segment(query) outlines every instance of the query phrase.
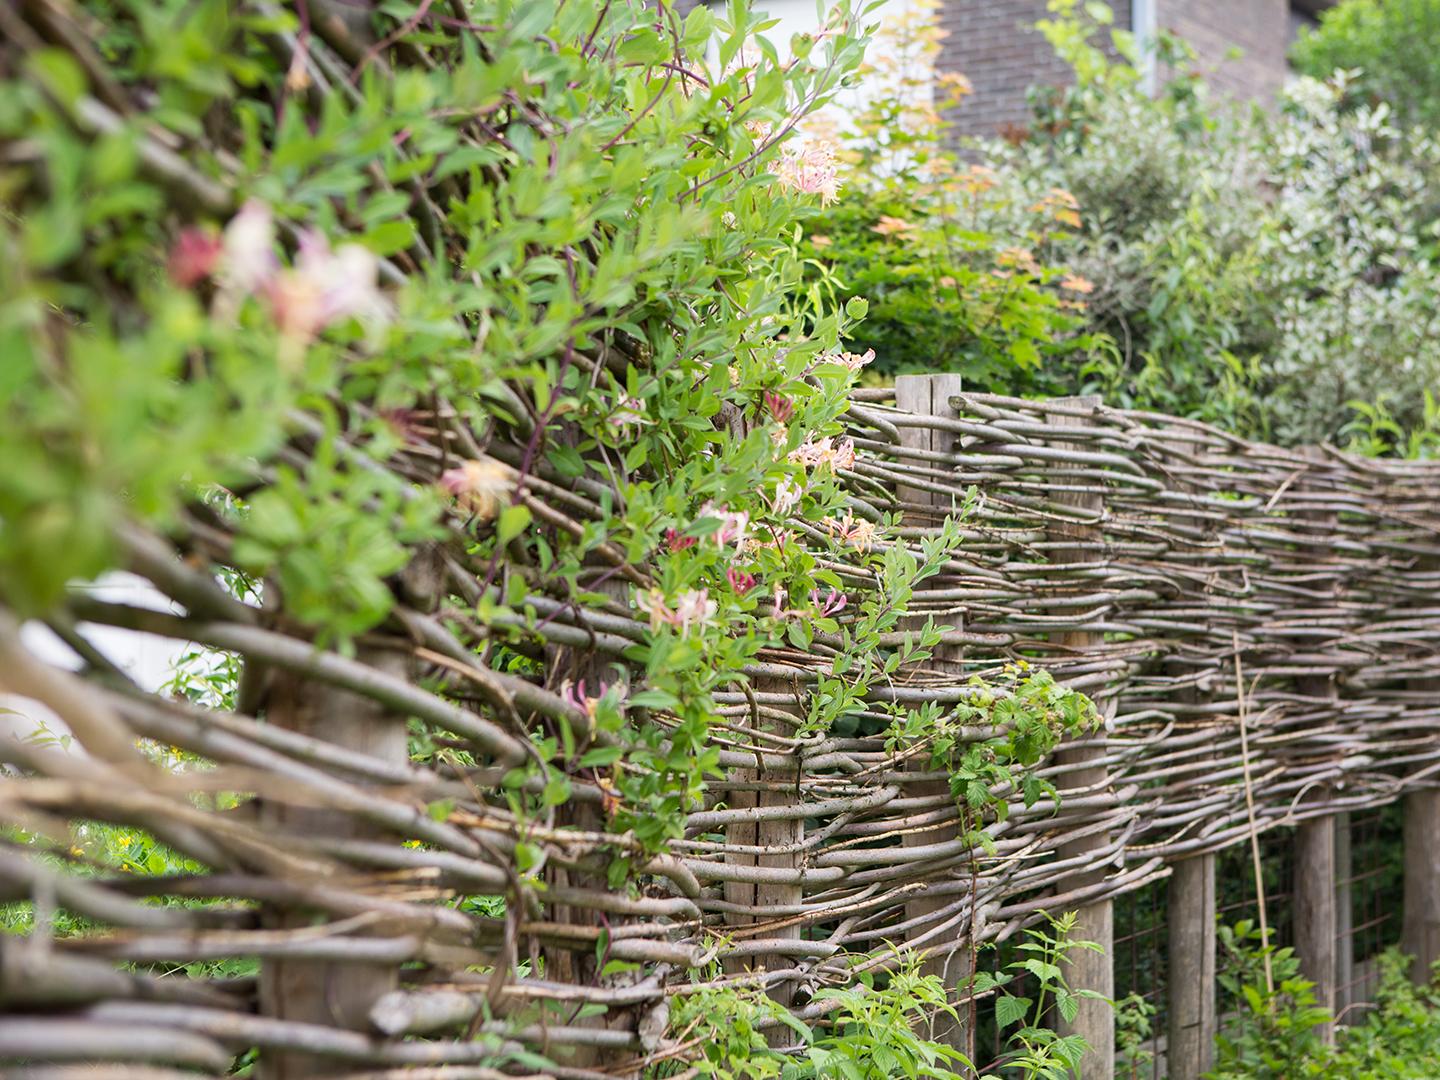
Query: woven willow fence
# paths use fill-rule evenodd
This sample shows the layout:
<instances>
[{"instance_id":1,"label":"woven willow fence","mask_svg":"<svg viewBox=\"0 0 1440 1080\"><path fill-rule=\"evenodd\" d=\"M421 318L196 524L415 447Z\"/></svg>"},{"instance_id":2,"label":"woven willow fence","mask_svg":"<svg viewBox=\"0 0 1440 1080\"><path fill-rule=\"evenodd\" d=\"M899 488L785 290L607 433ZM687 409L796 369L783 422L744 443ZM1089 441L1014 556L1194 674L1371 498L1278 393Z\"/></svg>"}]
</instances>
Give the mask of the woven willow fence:
<instances>
[{"instance_id":1,"label":"woven willow fence","mask_svg":"<svg viewBox=\"0 0 1440 1080\"><path fill-rule=\"evenodd\" d=\"M700 984L756 982L813 1020L815 991L894 962L896 948L921 949L961 970L972 943L1008 939L1049 911L1088 909L1266 829L1389 802L1440 773L1440 700L1422 682L1440 675L1440 468L1254 445L1204 425L1077 400L1041 403L962 393L953 378L904 378L899 391L861 390L850 413L858 459L846 474L857 519L903 511L905 542L919 542L974 491L959 555L916 593L915 612L952 627L933 661L900 674L872 700L955 705L972 693L965 679L1024 659L1094 698L1107 725L1041 768L1065 797L1025 806L1017 791L988 851L967 844L945 774L927 770L924 746L886 748L884 737L795 736L795 720L831 649L767 651L751 667L752 684L721 695L720 762L726 771L669 855L651 861L640 895L605 888L605 790L579 774L567 815L520 828L498 792L502 773L525 759L531 716L563 707L558 680L543 686L481 667L474 652L486 633L463 615L487 569L465 563L463 541L397 587L411 602L351 657L317 649L281 617L229 599L200 568L229 549L218 519L197 516L183 559L149 536L128 537L131 565L175 601L180 615L74 597L66 619L143 631L238 654L270 680L265 723L243 687L237 712L213 712L135 690L92 651L80 679L37 664L7 631L0 667L8 688L43 702L69 724L90 755L6 742L1 818L56 837L84 818L131 823L216 869L189 877L75 876L3 847L3 898L33 901L40 917L67 908L101 927L78 937L29 936L0 942L0 1061L115 1062L115 1075L223 1074L241 1050L258 1046L273 1075L489 1077L496 1049L526 1047L554 1059L553 1076L638 1075L648 1060L684 1057L684 1038L667 1031L667 1000ZM646 629L620 592L608 609L580 611L534 596L546 649L616 660ZM408 718L471 753L474 765L392 763ZM220 767L167 774L107 752L143 737L197 753ZM407 445L391 464L422 479L470 433L430 416L429 439ZM536 478L552 524L573 527L596 508L597 491ZM224 957L259 958L259 979L186 979L177 966ZM525 887L516 864L521 843L542 849L551 868L546 890ZM193 795L217 789L253 791L259 799L237 811L207 811ZM639 966L622 977L596 977L596 953ZM505 896L504 914L484 915L459 898ZM141 902L149 896L220 901L200 906ZM435 616L434 596L459 597L443 619Z\"/></svg>"}]
</instances>

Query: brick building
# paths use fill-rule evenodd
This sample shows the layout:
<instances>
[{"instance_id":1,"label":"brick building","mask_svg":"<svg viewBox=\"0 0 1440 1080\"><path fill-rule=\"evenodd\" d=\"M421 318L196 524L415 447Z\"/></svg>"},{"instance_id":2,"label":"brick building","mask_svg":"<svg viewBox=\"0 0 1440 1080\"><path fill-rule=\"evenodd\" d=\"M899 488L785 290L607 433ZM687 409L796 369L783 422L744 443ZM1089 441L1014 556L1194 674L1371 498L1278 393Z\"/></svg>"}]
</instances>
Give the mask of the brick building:
<instances>
[{"instance_id":1,"label":"brick building","mask_svg":"<svg viewBox=\"0 0 1440 1080\"><path fill-rule=\"evenodd\" d=\"M1117 27L1132 30L1142 42L1160 28L1174 33L1192 44L1198 55L1198 62L1215 91L1243 100L1271 101L1288 73L1286 53L1298 29L1334 0L1131 0L1112 3ZM1046 0L945 0L938 18L947 32L939 69L962 71L971 81L976 91L954 118L958 132L986 135L1027 120L1026 90L1032 85L1064 84L1069 72L1032 26L1046 15Z\"/></svg>"},{"instance_id":2,"label":"brick building","mask_svg":"<svg viewBox=\"0 0 1440 1080\"><path fill-rule=\"evenodd\" d=\"M1159 28L1176 33L1197 49L1199 65L1215 90L1241 100L1271 101L1288 73L1286 53L1298 29L1335 0L1110 0L1117 27L1134 31L1142 42ZM1069 72L1032 25L1047 14L1046 0L942 0L938 20L947 33L938 70L963 72L976 90L952 118L960 134L990 135L1028 120L1027 89L1033 85L1059 85L1067 81ZM793 32L814 29L816 0L752 0L754 9L780 21L769 33L772 40L783 44ZM879 15L894 14L908 6L909 0L888 0ZM703 1L722 7L721 0L677 0L682 12Z\"/></svg>"}]
</instances>

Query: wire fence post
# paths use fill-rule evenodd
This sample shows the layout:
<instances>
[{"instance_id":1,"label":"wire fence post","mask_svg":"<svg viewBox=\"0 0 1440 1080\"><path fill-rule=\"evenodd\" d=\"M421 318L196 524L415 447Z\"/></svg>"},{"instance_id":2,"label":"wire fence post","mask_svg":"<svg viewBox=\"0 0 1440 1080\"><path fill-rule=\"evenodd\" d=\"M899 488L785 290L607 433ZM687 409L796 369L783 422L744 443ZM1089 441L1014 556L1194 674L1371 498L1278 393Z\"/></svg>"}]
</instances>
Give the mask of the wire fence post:
<instances>
[{"instance_id":1,"label":"wire fence post","mask_svg":"<svg viewBox=\"0 0 1440 1080\"><path fill-rule=\"evenodd\" d=\"M945 985L950 1002L964 1018L963 1002L968 998L973 979L972 918L964 918L962 905L961 921L939 941L926 941L921 947L927 950L922 972L939 976ZM951 398L961 393L964 384L958 374L896 376L896 403L898 408L918 415L959 419ZM899 491L900 502L916 506L903 511L908 523L931 525L952 511L955 501L930 490L902 486ZM932 427L905 426L899 429L901 448L938 454L952 454L957 435ZM953 894L916 898L905 905L905 922L926 919L910 936L918 938L934 928L936 921L946 921L943 910L957 905ZM930 1037L962 1052L974 1060L973 1024L937 1014L930 1019ZM963 646L940 644L924 667L960 679L963 675ZM919 781L908 786L912 795L934 801L941 807L954 807L947 779ZM906 846L927 845L959 838L958 827L947 822L938 829L905 833L903 841ZM911 770L929 771L929 762L923 756L907 764ZM960 627L958 617L947 615L936 622ZM923 625L924 616L908 619L908 628L914 630ZM933 460L924 464L944 471L946 463Z\"/></svg>"},{"instance_id":2,"label":"wire fence post","mask_svg":"<svg viewBox=\"0 0 1440 1080\"><path fill-rule=\"evenodd\" d=\"M1097 943L1102 951L1073 950L1064 971L1071 988L1093 991L1102 998L1082 1000L1073 1022L1057 1016L1057 1030L1081 1036L1089 1047L1080 1068L1079 1080L1111 1080L1115 1070L1114 980L1114 905L1110 898L1079 906L1073 937ZM1051 527L1052 548L1053 562L1078 568L1103 561L1103 496L1098 487L1077 474L1070 489L1055 492L1055 503L1084 512L1074 518L1057 521ZM1103 733L1057 751L1056 761L1066 769L1057 784L1063 801L1065 791L1088 794L1103 793L1109 786ZM1103 633L1088 628L1053 632L1050 639L1060 654L1079 653L1103 645ZM1109 846L1113 838L1100 831L1057 846L1059 860L1076 859ZM1088 867L1067 876L1057 887L1061 895L1103 883L1107 871L1102 867ZM1058 413L1050 418L1055 428L1085 426L1086 415ZM1089 411L1103 404L1098 394L1063 399L1065 403ZM1072 466L1060 465L1054 469L1059 480ZM1084 448L1057 438L1057 446Z\"/></svg>"}]
</instances>

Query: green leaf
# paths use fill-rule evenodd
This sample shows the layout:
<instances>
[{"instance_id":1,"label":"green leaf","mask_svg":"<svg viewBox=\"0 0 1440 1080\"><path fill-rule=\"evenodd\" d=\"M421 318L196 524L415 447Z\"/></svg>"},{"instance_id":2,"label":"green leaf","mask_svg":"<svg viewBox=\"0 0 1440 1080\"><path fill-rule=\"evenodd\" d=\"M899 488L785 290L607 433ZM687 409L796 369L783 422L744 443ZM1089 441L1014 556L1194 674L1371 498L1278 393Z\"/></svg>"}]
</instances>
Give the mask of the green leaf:
<instances>
[{"instance_id":1,"label":"green leaf","mask_svg":"<svg viewBox=\"0 0 1440 1080\"><path fill-rule=\"evenodd\" d=\"M518 536L530 525L532 518L531 510L523 504L516 504L507 507L500 512L496 525L497 539L498 543L503 546Z\"/></svg>"},{"instance_id":2,"label":"green leaf","mask_svg":"<svg viewBox=\"0 0 1440 1080\"><path fill-rule=\"evenodd\" d=\"M995 1005L996 1023L1002 1030L1007 1027L1025 1018L1032 1004L1031 999L1007 994L997 998Z\"/></svg>"}]
</instances>

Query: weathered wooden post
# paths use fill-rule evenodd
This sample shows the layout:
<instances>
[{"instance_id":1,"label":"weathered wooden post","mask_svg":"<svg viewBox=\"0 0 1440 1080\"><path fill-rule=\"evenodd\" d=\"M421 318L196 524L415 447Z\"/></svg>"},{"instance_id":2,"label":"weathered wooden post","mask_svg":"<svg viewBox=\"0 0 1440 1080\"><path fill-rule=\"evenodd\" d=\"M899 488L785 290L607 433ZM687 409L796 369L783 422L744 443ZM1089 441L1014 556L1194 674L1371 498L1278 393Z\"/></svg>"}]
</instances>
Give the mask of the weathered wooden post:
<instances>
[{"instance_id":1,"label":"weathered wooden post","mask_svg":"<svg viewBox=\"0 0 1440 1080\"><path fill-rule=\"evenodd\" d=\"M1317 1002L1334 1013L1336 1002L1335 979L1339 925L1336 898L1336 817L1327 815L1303 823L1296 829L1294 895L1295 947L1303 976L1314 983ZM1319 1032L1328 1043L1334 1040L1334 1022L1318 1025Z\"/></svg>"},{"instance_id":2,"label":"weathered wooden post","mask_svg":"<svg viewBox=\"0 0 1440 1080\"><path fill-rule=\"evenodd\" d=\"M1403 806L1403 837L1404 867L1402 948L1412 958L1411 973L1412 980L1423 985L1429 982L1432 968L1440 958L1440 790L1426 788L1405 795Z\"/></svg>"},{"instance_id":3,"label":"weathered wooden post","mask_svg":"<svg viewBox=\"0 0 1440 1080\"><path fill-rule=\"evenodd\" d=\"M1217 1019L1216 988L1216 856L1204 853L1175 863L1168 888L1168 998L1166 1074L1171 1080L1197 1080L1213 1066Z\"/></svg>"},{"instance_id":4,"label":"weathered wooden post","mask_svg":"<svg viewBox=\"0 0 1440 1080\"><path fill-rule=\"evenodd\" d=\"M769 853L733 856L736 864L791 871L801 865L798 849L804 838L804 820L799 817L769 817L762 814L766 808L793 807L797 801L797 767L773 767L762 758L765 770L734 768L729 773L732 782L746 786L727 793L727 803L732 809L755 808L755 818L726 825L726 844L744 847L777 849ZM803 884L788 881L724 881L723 892L726 902L748 909L755 914L730 914L726 922L733 927L753 926L763 920L765 911L775 912L782 920L784 908L798 906L803 900ZM750 959L735 956L724 961L725 970L737 973L747 968L771 970L788 962L781 954L763 954ZM757 679L753 689L759 699L794 691L794 686L782 679ZM799 939L804 928L798 920L770 929L764 936L779 939ZM794 1001L794 983L784 982L768 987L769 996L787 1007ZM775 1047L793 1046L796 1036L788 1026L772 1028L768 1037ZM761 731L779 730L782 722L773 720L760 722ZM769 712L775 706L759 704L758 708Z\"/></svg>"},{"instance_id":5,"label":"weathered wooden post","mask_svg":"<svg viewBox=\"0 0 1440 1080\"><path fill-rule=\"evenodd\" d=\"M1063 1033L1081 1035L1090 1048L1082 1063L1079 1080L1112 1080L1115 1065L1114 998L1114 932L1113 901L1107 899L1080 906L1073 936L1098 943L1103 951L1076 950L1066 965L1066 977L1072 988L1097 992L1103 1000L1084 999L1073 1022L1060 1018L1057 1026ZM1057 545L1052 556L1057 563L1074 565L1102 561L1103 530L1097 522L1103 512L1103 497L1098 491L1056 491L1053 501L1085 512L1093 521L1067 521L1054 526L1054 535L1075 542L1073 549ZM1069 768L1057 785L1063 802L1065 790L1097 791L1107 783L1103 741L1088 737L1084 745L1060 749L1056 762ZM1051 639L1064 650L1077 651L1093 648L1103 642L1103 634L1088 629L1056 632ZM1111 838L1103 832L1060 845L1058 858L1072 859L1107 846ZM1088 868L1065 877L1058 889L1062 893L1103 882L1106 874L1102 868ZM1093 410L1102 403L1098 394L1062 399L1064 404ZM1084 416L1056 414L1050 419L1055 428L1085 426ZM1057 438L1057 445L1068 445ZM1085 487L1078 478L1075 485Z\"/></svg>"},{"instance_id":6,"label":"weathered wooden post","mask_svg":"<svg viewBox=\"0 0 1440 1080\"><path fill-rule=\"evenodd\" d=\"M962 378L956 374L904 375L896 377L896 403L900 409L922 416L959 419L950 399L962 392ZM953 1006L967 995L973 978L973 964L968 933L957 932L942 943L928 945L928 954L923 967L924 973L938 975L946 985ZM958 439L954 433L933 428L906 425L899 428L901 447L943 454L951 453ZM968 1025L942 1015L931 1017L930 1037L953 1047L973 1059L973 1033ZM963 648L941 644L925 666L960 678L963 673ZM934 513L945 514L952 510L952 502L935 492L901 485L898 495L903 502L936 507ZM952 901L947 897L914 899L906 905L906 921L931 915ZM907 834L902 838L906 846L924 845L956 838L959 830L949 829ZM910 784L911 794L918 796L949 795L949 785L944 779ZM915 525L933 524L932 516L909 511ZM928 762L922 759L909 763L912 769L928 771ZM910 620L912 630L923 624L923 618Z\"/></svg>"},{"instance_id":7,"label":"weathered wooden post","mask_svg":"<svg viewBox=\"0 0 1440 1080\"><path fill-rule=\"evenodd\" d=\"M1352 880L1353 876L1351 822L1350 813L1336 814L1335 885L1336 900L1337 940L1335 972L1335 1002L1337 1022L1347 1024L1359 1018L1359 1014L1347 1014L1348 1008L1358 1000L1354 992L1354 938Z\"/></svg>"},{"instance_id":8,"label":"weathered wooden post","mask_svg":"<svg viewBox=\"0 0 1440 1080\"><path fill-rule=\"evenodd\" d=\"M1216 854L1204 853L1175 862L1167 889L1167 1036L1165 1063L1168 1080L1197 1080L1212 1067L1217 1029L1216 956ZM1191 686L1176 691L1176 702L1196 704L1201 695ZM1174 478L1170 485L1178 492L1195 492L1196 485ZM1166 666L1172 674L1188 673L1190 669L1172 662Z\"/></svg>"},{"instance_id":9,"label":"weathered wooden post","mask_svg":"<svg viewBox=\"0 0 1440 1080\"><path fill-rule=\"evenodd\" d=\"M1402 948L1412 959L1410 973L1413 981L1421 985L1429 984L1433 967L1440 959L1440 788L1426 787L1410 791L1403 799L1402 843L1404 856ZM1440 590L1440 554L1426 554L1418 559L1411 576L1426 585L1429 596ZM1406 690L1421 695L1426 707L1440 696L1440 678L1422 677L1407 680Z\"/></svg>"},{"instance_id":10,"label":"weathered wooden post","mask_svg":"<svg viewBox=\"0 0 1440 1080\"><path fill-rule=\"evenodd\" d=\"M1332 814L1302 822L1296 830L1294 889L1295 947L1303 976L1314 983L1317 1002L1334 1016L1340 1011L1337 976L1341 967L1341 949L1349 949L1349 938L1341 943L1340 899L1336 885L1341 881L1337 859L1339 827L1348 828L1348 820ZM1319 703L1334 702L1337 690L1331 674L1299 676L1294 681L1300 694ZM1296 519L1333 525L1336 519L1333 511L1298 511ZM1318 1026L1319 1035L1327 1042L1335 1041L1334 1020ZM1315 463L1323 462L1323 452L1309 447L1301 453ZM1317 485L1303 481L1297 487L1297 493Z\"/></svg>"}]
</instances>

